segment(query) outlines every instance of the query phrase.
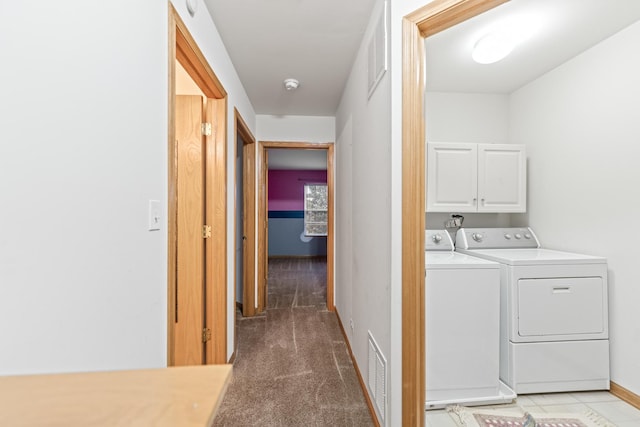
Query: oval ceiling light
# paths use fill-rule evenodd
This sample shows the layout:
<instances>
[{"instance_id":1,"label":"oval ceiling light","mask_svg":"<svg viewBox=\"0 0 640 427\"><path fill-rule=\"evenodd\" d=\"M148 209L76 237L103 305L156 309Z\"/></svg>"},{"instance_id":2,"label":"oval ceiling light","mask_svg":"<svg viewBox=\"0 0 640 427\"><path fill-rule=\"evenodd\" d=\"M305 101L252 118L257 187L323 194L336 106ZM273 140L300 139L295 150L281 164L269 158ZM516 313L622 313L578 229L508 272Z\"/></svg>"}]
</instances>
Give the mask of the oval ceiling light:
<instances>
[{"instance_id":1,"label":"oval ceiling light","mask_svg":"<svg viewBox=\"0 0 640 427\"><path fill-rule=\"evenodd\" d=\"M514 48L514 43L505 33L489 33L479 39L474 46L472 56L474 61L481 64L490 64L501 60L507 56Z\"/></svg>"}]
</instances>

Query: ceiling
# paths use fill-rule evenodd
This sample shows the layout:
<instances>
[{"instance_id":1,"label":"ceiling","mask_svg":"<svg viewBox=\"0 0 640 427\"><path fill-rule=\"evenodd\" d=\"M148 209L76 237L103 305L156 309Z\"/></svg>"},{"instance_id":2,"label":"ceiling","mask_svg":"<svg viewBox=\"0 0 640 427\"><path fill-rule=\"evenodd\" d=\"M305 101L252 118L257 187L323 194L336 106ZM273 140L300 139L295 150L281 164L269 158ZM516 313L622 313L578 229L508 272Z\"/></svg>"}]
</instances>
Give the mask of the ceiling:
<instances>
[{"instance_id":1,"label":"ceiling","mask_svg":"<svg viewBox=\"0 0 640 427\"><path fill-rule=\"evenodd\" d=\"M204 0L257 114L328 116L334 115L373 7L375 0ZM426 56L427 90L434 91L509 93L627 26L640 18L640 0L511 0L503 5L433 36L426 40ZM529 18L537 27L530 39L516 48L507 58L494 64L482 65L474 63L471 58L471 50L476 40L494 24L508 16ZM283 82L287 77L300 80L300 87L294 91L285 90Z\"/></svg>"},{"instance_id":2,"label":"ceiling","mask_svg":"<svg viewBox=\"0 0 640 427\"><path fill-rule=\"evenodd\" d=\"M334 115L373 8L374 0L204 0L253 106L256 114L327 116ZM287 78L294 78L300 81L299 89L292 91L285 90L283 82Z\"/></svg>"},{"instance_id":3,"label":"ceiling","mask_svg":"<svg viewBox=\"0 0 640 427\"><path fill-rule=\"evenodd\" d=\"M512 0L507 3L426 39L426 82L428 91L498 93L510 93L636 21L640 18L640 0ZM475 63L470 56L475 42L495 25L499 25L507 18L514 19L518 27L531 25L533 32L530 38L517 47L503 60L493 64L483 65Z\"/></svg>"}]
</instances>

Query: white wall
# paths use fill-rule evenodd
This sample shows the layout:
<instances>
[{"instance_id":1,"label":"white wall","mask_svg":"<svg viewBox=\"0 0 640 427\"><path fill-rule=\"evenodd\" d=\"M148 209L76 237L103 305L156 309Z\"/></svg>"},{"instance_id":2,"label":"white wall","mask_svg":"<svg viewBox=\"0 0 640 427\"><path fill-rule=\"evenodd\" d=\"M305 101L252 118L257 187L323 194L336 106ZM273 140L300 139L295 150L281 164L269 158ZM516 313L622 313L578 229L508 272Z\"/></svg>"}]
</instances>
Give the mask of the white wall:
<instances>
[{"instance_id":1,"label":"white wall","mask_svg":"<svg viewBox=\"0 0 640 427\"><path fill-rule=\"evenodd\" d=\"M347 332L357 364L366 382L368 365L368 330L372 333L387 361L387 378L388 390L386 414L386 425L401 425L401 285L401 224L400 220L401 166L401 135L395 138L392 132L392 86L394 73L401 75L401 57L390 60L388 69L371 97L367 98L367 49L373 28L382 12L384 1L378 0L376 4L337 111L336 126L339 137L336 146L336 187L338 191L336 211L336 230L351 228L351 235L337 237L336 307L346 329L353 318L354 330ZM390 47L401 45L400 36L390 39ZM399 23L401 14L397 13L395 20L391 14L390 22ZM406 5L405 14L417 8Z\"/></svg>"},{"instance_id":2,"label":"white wall","mask_svg":"<svg viewBox=\"0 0 640 427\"><path fill-rule=\"evenodd\" d=\"M611 356L611 376L613 381L635 393L640 394L640 293L636 255L640 232L634 224L640 213L637 185L640 181L638 162L640 158L640 125L637 102L640 97L640 59L636 53L640 38L640 23L636 23L512 94L511 99L511 140L527 145L529 164L528 215L518 219L523 223L529 222L544 244L549 247L608 257L609 277Z\"/></svg>"},{"instance_id":3,"label":"white wall","mask_svg":"<svg viewBox=\"0 0 640 427\"><path fill-rule=\"evenodd\" d=\"M131 2L120 0L95 3L89 8L80 0L53 4L44 0L36 3L4 2L0 4L0 47L6 67L0 67L0 138L0 191L2 195L0 253L0 374L12 374L166 367L167 339L166 218L160 231L147 232L148 199L160 200L165 218L167 201L167 125L168 3L151 0ZM203 3L195 18L190 18L182 1L175 6L229 93L229 131L233 132L233 106L237 106L249 126L255 129L255 115ZM233 276L229 275L229 355L233 349ZM229 213L229 266L233 259L233 191L228 191ZM233 138L229 138L229 172L233 176Z\"/></svg>"},{"instance_id":4,"label":"white wall","mask_svg":"<svg viewBox=\"0 0 640 427\"><path fill-rule=\"evenodd\" d=\"M256 124L257 132L256 137L258 141L277 141L300 142L310 142L329 143L334 142L336 137L335 126L335 118L323 116L290 116L256 115Z\"/></svg>"},{"instance_id":5,"label":"white wall","mask_svg":"<svg viewBox=\"0 0 640 427\"><path fill-rule=\"evenodd\" d=\"M0 192L2 199L0 213L0 374L12 374L159 367L166 365L166 226L161 231L147 232L148 199L159 199L166 213L167 113L167 3L151 0L132 2L117 0L86 5L84 1L50 2L2 2L0 9L0 48L5 66L0 68L0 135Z\"/></svg>"},{"instance_id":6,"label":"white wall","mask_svg":"<svg viewBox=\"0 0 640 427\"><path fill-rule=\"evenodd\" d=\"M427 91L425 96L426 134L427 141L438 142L504 143L510 143L508 136L509 126L509 100L508 95L496 94L468 93L436 92Z\"/></svg>"}]
</instances>

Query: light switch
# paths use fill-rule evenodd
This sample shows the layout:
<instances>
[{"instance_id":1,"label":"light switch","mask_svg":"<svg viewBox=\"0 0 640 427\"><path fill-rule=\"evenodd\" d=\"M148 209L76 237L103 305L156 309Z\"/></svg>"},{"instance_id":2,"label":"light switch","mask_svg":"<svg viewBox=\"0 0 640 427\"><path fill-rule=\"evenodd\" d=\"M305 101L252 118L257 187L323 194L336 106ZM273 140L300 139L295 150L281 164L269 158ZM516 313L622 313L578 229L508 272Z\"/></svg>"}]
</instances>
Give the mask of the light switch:
<instances>
[{"instance_id":1,"label":"light switch","mask_svg":"<svg viewBox=\"0 0 640 427\"><path fill-rule=\"evenodd\" d=\"M148 227L149 231L160 230L161 218L160 214L161 210L160 201L156 200L149 200L148 221Z\"/></svg>"}]
</instances>

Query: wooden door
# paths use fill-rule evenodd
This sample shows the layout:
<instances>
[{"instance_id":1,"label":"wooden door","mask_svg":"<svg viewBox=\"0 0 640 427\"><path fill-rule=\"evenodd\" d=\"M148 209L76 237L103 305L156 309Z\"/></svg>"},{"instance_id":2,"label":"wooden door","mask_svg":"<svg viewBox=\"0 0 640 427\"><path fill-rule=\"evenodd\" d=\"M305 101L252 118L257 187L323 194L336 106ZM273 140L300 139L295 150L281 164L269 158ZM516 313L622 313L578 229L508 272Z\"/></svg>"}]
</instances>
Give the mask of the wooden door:
<instances>
[{"instance_id":1,"label":"wooden door","mask_svg":"<svg viewBox=\"0 0 640 427\"><path fill-rule=\"evenodd\" d=\"M203 235L204 213L204 173L203 138L201 129L203 109L203 100L201 96L177 95L175 105L176 164L177 228L177 252L176 311L174 333L174 362L175 366L186 365L199 365L204 363L204 349L202 336L204 324L204 246Z\"/></svg>"},{"instance_id":2,"label":"wooden door","mask_svg":"<svg viewBox=\"0 0 640 427\"><path fill-rule=\"evenodd\" d=\"M256 286L255 275L255 180L255 171L256 143L245 143L243 146L243 252L243 316L253 316L255 313L255 290Z\"/></svg>"}]
</instances>

